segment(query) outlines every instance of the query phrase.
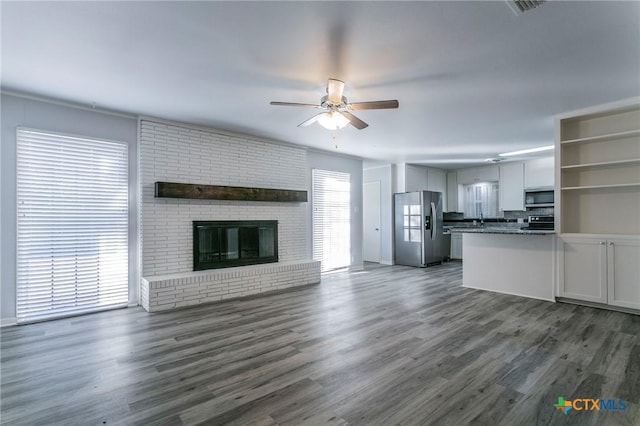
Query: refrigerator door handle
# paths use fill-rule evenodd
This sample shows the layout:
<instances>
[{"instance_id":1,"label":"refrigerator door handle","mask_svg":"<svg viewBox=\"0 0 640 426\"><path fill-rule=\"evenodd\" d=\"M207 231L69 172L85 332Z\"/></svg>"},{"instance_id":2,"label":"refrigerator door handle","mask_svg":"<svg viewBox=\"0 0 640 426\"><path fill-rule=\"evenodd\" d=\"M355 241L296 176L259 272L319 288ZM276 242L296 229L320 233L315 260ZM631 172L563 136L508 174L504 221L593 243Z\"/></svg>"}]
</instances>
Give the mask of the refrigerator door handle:
<instances>
[{"instance_id":1,"label":"refrigerator door handle","mask_svg":"<svg viewBox=\"0 0 640 426\"><path fill-rule=\"evenodd\" d=\"M434 240L436 239L437 219L436 212L436 207L434 202L430 203L432 221L431 234L431 239Z\"/></svg>"}]
</instances>

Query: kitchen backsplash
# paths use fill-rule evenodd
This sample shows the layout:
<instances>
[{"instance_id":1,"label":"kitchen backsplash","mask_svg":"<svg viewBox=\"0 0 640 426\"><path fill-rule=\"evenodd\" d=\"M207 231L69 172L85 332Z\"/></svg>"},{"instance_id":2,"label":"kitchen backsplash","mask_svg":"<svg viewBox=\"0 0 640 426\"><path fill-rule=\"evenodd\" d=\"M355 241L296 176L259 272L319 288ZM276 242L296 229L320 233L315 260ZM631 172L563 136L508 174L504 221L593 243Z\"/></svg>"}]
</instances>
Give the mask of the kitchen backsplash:
<instances>
[{"instance_id":1,"label":"kitchen backsplash","mask_svg":"<svg viewBox=\"0 0 640 426\"><path fill-rule=\"evenodd\" d=\"M530 216L554 216L554 207L549 208L535 208L525 211L504 211L504 218L484 218L485 222L517 222L517 219L522 219L526 222ZM459 222L468 221L472 222L474 218L464 218L464 214L461 212L445 212L443 215L443 222Z\"/></svg>"}]
</instances>

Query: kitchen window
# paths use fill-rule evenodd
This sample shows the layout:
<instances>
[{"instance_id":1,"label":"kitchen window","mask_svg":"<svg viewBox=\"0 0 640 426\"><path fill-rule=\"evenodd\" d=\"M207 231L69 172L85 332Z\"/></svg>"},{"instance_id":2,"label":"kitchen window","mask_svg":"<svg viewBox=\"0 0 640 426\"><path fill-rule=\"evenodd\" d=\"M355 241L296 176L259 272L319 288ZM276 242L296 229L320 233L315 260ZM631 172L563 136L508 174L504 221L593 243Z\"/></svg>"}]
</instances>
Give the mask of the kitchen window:
<instances>
[{"instance_id":1,"label":"kitchen window","mask_svg":"<svg viewBox=\"0 0 640 426\"><path fill-rule=\"evenodd\" d=\"M498 182L485 182L479 183L464 185L464 218L499 217L499 189Z\"/></svg>"}]
</instances>

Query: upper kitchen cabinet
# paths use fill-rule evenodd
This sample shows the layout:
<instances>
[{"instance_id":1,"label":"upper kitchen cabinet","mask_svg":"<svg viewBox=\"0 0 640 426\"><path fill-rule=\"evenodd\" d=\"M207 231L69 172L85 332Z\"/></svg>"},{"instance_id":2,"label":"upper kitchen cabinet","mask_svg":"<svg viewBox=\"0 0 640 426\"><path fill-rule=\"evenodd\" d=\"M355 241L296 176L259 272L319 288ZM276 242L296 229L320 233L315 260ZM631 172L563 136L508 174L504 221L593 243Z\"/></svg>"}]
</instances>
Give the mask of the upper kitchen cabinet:
<instances>
[{"instance_id":1,"label":"upper kitchen cabinet","mask_svg":"<svg viewBox=\"0 0 640 426\"><path fill-rule=\"evenodd\" d=\"M640 234L640 97L622 101L563 115L556 118L556 175L558 179L556 186L556 230L562 233L597 234Z\"/></svg>"},{"instance_id":2,"label":"upper kitchen cabinet","mask_svg":"<svg viewBox=\"0 0 640 426\"><path fill-rule=\"evenodd\" d=\"M446 173L444 170L417 165L405 164L404 168L405 174L405 191L410 192L426 190L440 192L443 194L443 211L448 211L447 202L447 184Z\"/></svg>"},{"instance_id":3,"label":"upper kitchen cabinet","mask_svg":"<svg viewBox=\"0 0 640 426\"><path fill-rule=\"evenodd\" d=\"M443 193L443 196L446 196L447 189L446 176L446 172L442 170L432 168L428 168L427 173L428 173L427 190L440 192Z\"/></svg>"},{"instance_id":4,"label":"upper kitchen cabinet","mask_svg":"<svg viewBox=\"0 0 640 426\"><path fill-rule=\"evenodd\" d=\"M473 168L463 169L457 170L457 184L460 185L472 184L482 182L495 182L499 181L499 173L498 168L495 164L490 166Z\"/></svg>"},{"instance_id":5,"label":"upper kitchen cabinet","mask_svg":"<svg viewBox=\"0 0 640 426\"><path fill-rule=\"evenodd\" d=\"M525 189L532 188L542 188L546 187L550 188L554 186L554 157L550 156L525 162L524 169L524 185Z\"/></svg>"},{"instance_id":6,"label":"upper kitchen cabinet","mask_svg":"<svg viewBox=\"0 0 640 426\"><path fill-rule=\"evenodd\" d=\"M501 211L505 211L524 210L524 163L511 163L499 165L499 207Z\"/></svg>"},{"instance_id":7,"label":"upper kitchen cabinet","mask_svg":"<svg viewBox=\"0 0 640 426\"><path fill-rule=\"evenodd\" d=\"M419 191L428 190L428 171L427 167L408 164L404 164L405 178L405 192L412 192Z\"/></svg>"},{"instance_id":8,"label":"upper kitchen cabinet","mask_svg":"<svg viewBox=\"0 0 640 426\"><path fill-rule=\"evenodd\" d=\"M454 171L446 173L447 199L447 212L458 212L458 192L457 173Z\"/></svg>"}]
</instances>

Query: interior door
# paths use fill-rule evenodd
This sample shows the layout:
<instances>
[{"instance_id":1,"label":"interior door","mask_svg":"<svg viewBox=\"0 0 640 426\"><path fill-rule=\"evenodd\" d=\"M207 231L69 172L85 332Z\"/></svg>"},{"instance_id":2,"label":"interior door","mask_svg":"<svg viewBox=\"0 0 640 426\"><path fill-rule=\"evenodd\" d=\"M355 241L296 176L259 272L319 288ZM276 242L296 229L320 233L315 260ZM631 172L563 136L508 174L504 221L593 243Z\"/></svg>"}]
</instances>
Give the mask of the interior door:
<instances>
[{"instance_id":1,"label":"interior door","mask_svg":"<svg viewBox=\"0 0 640 426\"><path fill-rule=\"evenodd\" d=\"M380 181L364 183L363 201L364 205L363 210L363 240L364 238L363 257L364 261L380 263L380 257L381 244L380 229Z\"/></svg>"}]
</instances>

